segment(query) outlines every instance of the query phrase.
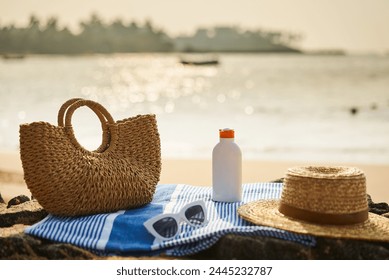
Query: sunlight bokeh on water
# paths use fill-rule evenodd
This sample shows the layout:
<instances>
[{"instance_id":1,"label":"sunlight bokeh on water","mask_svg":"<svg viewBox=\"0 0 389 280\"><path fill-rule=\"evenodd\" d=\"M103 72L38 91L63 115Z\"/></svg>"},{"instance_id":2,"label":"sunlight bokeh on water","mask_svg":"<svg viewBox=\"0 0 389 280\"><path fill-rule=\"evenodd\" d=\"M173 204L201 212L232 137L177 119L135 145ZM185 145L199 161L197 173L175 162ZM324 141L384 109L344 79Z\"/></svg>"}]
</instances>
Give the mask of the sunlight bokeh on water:
<instances>
[{"instance_id":1,"label":"sunlight bokeh on water","mask_svg":"<svg viewBox=\"0 0 389 280\"><path fill-rule=\"evenodd\" d=\"M153 113L157 115L162 147L162 156L168 158L210 158L213 147L218 140L218 128L231 127L236 130L236 138L246 159L322 161L374 163L389 163L389 57L371 56L331 56L260 54L219 54L219 66L185 66L179 63L179 54L117 54L113 55L74 56L31 56L21 60L0 60L0 149L18 149L18 127L21 122L45 121L55 124L58 110L62 103L73 97L81 97L96 100L106 107L117 120L140 114ZM73 119L77 139L90 150L99 146L101 133L98 119L84 107L75 113ZM355 114L350 113L352 108L356 110Z\"/></svg>"}]
</instances>

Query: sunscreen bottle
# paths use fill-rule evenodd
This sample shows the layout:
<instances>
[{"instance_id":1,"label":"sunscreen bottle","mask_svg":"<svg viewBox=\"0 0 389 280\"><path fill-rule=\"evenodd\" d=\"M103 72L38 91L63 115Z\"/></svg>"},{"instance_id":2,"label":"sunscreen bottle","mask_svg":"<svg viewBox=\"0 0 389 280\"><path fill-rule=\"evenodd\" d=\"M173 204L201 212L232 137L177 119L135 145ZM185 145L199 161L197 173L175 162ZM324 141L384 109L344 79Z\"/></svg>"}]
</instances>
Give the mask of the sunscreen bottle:
<instances>
[{"instance_id":1,"label":"sunscreen bottle","mask_svg":"<svg viewBox=\"0 0 389 280\"><path fill-rule=\"evenodd\" d=\"M212 198L214 201L227 202L238 202L242 200L242 155L239 147L234 140L234 129L219 129L220 141L214 148L212 155Z\"/></svg>"}]
</instances>

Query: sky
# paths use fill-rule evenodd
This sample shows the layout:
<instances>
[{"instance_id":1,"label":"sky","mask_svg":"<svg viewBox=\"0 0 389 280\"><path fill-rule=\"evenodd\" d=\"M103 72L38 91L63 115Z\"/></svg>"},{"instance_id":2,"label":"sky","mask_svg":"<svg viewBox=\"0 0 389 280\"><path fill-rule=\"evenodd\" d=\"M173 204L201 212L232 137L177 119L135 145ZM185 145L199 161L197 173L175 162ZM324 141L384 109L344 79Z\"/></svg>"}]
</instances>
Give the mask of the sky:
<instances>
[{"instance_id":1,"label":"sky","mask_svg":"<svg viewBox=\"0 0 389 280\"><path fill-rule=\"evenodd\" d=\"M153 24L172 36L180 34L191 34L199 27L208 27L219 25L238 26L245 29L259 29L275 31L284 31L302 34L303 38L298 46L306 50L331 49L343 49L350 52L368 52L389 53L389 0L65 0L0 0L0 27L12 23L16 25L25 25L28 21L29 15L34 14L44 21L51 16L59 17L59 24L70 26L74 31L77 27L79 21L88 19L91 13L95 13L108 22L120 18L125 22L135 21L142 24L147 20L151 20Z\"/></svg>"}]
</instances>

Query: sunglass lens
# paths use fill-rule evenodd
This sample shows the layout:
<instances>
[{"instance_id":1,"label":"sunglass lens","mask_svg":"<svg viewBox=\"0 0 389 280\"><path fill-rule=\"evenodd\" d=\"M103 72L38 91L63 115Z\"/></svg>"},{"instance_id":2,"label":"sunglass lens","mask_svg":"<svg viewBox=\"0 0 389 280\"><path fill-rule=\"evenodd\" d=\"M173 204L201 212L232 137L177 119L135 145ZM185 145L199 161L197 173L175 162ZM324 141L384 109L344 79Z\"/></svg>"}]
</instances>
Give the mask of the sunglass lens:
<instances>
[{"instance_id":1,"label":"sunglass lens","mask_svg":"<svg viewBox=\"0 0 389 280\"><path fill-rule=\"evenodd\" d=\"M189 222L193 225L200 225L204 223L205 219L205 214L203 209L202 206L198 205L196 205L189 208L185 211L185 216Z\"/></svg>"},{"instance_id":2,"label":"sunglass lens","mask_svg":"<svg viewBox=\"0 0 389 280\"><path fill-rule=\"evenodd\" d=\"M158 234L165 238L170 238L174 236L177 233L178 229L178 225L175 219L170 217L167 217L160 220L159 220L153 224L153 227Z\"/></svg>"}]
</instances>

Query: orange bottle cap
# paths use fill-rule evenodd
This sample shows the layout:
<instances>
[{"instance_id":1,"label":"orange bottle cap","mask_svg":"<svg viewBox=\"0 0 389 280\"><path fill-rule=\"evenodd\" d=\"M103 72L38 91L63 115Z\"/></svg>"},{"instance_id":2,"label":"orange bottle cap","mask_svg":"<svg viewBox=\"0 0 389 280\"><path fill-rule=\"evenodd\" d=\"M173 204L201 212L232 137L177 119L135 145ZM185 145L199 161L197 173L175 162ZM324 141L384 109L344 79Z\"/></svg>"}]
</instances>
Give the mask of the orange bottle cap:
<instances>
[{"instance_id":1,"label":"orange bottle cap","mask_svg":"<svg viewBox=\"0 0 389 280\"><path fill-rule=\"evenodd\" d=\"M235 130L231 129L225 128L227 129L219 129L219 132L220 138L234 138L234 131Z\"/></svg>"}]
</instances>

